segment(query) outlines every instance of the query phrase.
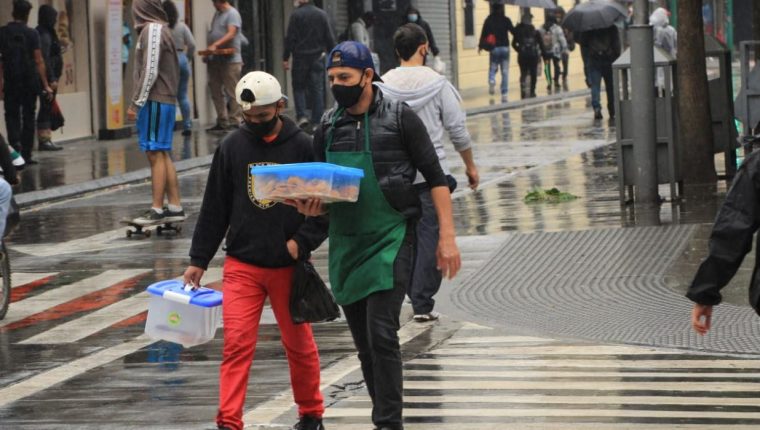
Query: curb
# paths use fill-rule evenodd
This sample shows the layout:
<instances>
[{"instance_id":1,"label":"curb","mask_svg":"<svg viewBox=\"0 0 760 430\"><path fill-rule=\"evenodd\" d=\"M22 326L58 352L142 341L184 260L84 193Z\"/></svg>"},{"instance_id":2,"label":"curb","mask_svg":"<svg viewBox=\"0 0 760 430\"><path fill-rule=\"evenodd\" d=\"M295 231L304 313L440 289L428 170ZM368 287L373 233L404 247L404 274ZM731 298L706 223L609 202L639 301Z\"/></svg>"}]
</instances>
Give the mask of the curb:
<instances>
[{"instance_id":1,"label":"curb","mask_svg":"<svg viewBox=\"0 0 760 430\"><path fill-rule=\"evenodd\" d=\"M496 112L504 110L516 109L551 102L555 102L578 97L590 95L590 89L582 89L558 94L525 99L504 103L500 103L482 107L466 109L466 114L468 117L478 115Z\"/></svg>"},{"instance_id":2,"label":"curb","mask_svg":"<svg viewBox=\"0 0 760 430\"><path fill-rule=\"evenodd\" d=\"M128 184L142 182L149 179L151 176L150 168L143 168L134 171L76 184L65 185L43 190L27 192L15 195L15 198L20 208L24 209L45 203L49 203L84 194ZM175 168L178 173L207 166L212 162L213 154L200 157L182 160L175 163Z\"/></svg>"},{"instance_id":3,"label":"curb","mask_svg":"<svg viewBox=\"0 0 760 430\"><path fill-rule=\"evenodd\" d=\"M65 185L43 190L26 192L15 195L16 201L21 209L27 209L34 206L66 199L71 197L129 184L138 183L148 180L151 176L150 168L143 168L134 171L76 184ZM521 100L482 107L467 109L466 113L467 117L478 115L514 109L588 95L590 91L586 89ZM175 163L175 167L178 173L205 167L211 164L213 154L200 157L182 160Z\"/></svg>"}]
</instances>

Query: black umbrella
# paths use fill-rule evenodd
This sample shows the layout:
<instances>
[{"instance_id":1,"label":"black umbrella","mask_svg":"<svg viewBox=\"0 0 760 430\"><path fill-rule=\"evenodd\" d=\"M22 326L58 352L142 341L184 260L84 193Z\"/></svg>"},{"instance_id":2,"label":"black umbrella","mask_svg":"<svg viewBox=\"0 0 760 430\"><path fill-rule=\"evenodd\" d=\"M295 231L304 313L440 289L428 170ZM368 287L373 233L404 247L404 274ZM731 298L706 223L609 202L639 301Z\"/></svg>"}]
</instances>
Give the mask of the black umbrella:
<instances>
[{"instance_id":1,"label":"black umbrella","mask_svg":"<svg viewBox=\"0 0 760 430\"><path fill-rule=\"evenodd\" d=\"M615 24L618 19L627 17L628 12L625 7L616 2L608 0L591 0L579 4L569 11L563 21L562 26L572 31L582 32L597 29L607 28Z\"/></svg>"}]
</instances>

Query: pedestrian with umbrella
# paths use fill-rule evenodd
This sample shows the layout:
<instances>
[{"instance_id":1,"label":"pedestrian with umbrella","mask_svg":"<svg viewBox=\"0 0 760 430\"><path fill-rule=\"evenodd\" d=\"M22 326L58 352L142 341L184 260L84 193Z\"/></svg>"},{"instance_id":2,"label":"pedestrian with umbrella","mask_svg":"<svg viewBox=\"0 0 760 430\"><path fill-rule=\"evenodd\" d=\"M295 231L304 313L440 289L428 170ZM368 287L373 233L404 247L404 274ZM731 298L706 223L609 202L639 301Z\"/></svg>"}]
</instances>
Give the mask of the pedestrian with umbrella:
<instances>
[{"instance_id":1,"label":"pedestrian with umbrella","mask_svg":"<svg viewBox=\"0 0 760 430\"><path fill-rule=\"evenodd\" d=\"M563 21L563 25L571 31L580 32L579 42L587 53L588 69L592 92L592 106L594 110L594 119L603 119L600 100L601 82L603 79L607 96L607 104L609 119L613 120L615 115L612 76L612 63L619 57L621 50L619 34L616 22L627 17L627 11L624 6L610 0L590 0L571 9Z\"/></svg>"}]
</instances>

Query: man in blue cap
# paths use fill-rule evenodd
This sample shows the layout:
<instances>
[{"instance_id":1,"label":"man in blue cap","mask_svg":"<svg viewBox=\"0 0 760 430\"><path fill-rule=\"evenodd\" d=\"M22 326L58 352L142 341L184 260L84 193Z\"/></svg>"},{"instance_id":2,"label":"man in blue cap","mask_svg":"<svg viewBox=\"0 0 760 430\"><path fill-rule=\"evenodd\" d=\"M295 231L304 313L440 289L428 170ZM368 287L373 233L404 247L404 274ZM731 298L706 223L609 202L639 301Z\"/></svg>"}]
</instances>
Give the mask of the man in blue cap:
<instances>
[{"instance_id":1,"label":"man in blue cap","mask_svg":"<svg viewBox=\"0 0 760 430\"><path fill-rule=\"evenodd\" d=\"M456 242L448 183L424 124L408 105L385 98L373 82L381 80L374 68L370 50L363 44L348 40L334 47L327 59L327 71L331 89L338 106L325 114L314 136L315 156L316 160L363 169L365 174L360 186L359 200L355 203L334 203L326 206L317 200L293 202L302 213L312 217L328 212L330 246L329 267L331 284L336 300L342 307L356 346L366 384L373 403L372 420L378 430L403 430L402 413L402 364L398 334L400 311L413 271L416 239L415 226L421 212L419 196L414 184L416 172L420 171L431 188L432 199L440 222L440 234L437 256L438 267L444 277L454 277L462 264Z\"/></svg>"}]
</instances>

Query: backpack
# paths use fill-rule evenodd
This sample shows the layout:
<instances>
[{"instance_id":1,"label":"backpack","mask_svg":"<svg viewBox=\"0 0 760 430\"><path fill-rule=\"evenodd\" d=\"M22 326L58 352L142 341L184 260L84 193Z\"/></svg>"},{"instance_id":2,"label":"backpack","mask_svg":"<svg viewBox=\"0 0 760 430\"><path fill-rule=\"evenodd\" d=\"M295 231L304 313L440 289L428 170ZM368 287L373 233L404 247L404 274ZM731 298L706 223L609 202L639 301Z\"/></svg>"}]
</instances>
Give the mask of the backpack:
<instances>
[{"instance_id":1,"label":"backpack","mask_svg":"<svg viewBox=\"0 0 760 430\"><path fill-rule=\"evenodd\" d=\"M608 61L610 62L616 60L617 56L612 45L606 36L602 34L597 34L588 41L589 50L591 58L602 61Z\"/></svg>"},{"instance_id":2,"label":"backpack","mask_svg":"<svg viewBox=\"0 0 760 430\"><path fill-rule=\"evenodd\" d=\"M552 33L551 29L542 28L540 32L541 33L542 47L543 52L547 54L553 53L554 43L554 37Z\"/></svg>"},{"instance_id":3,"label":"backpack","mask_svg":"<svg viewBox=\"0 0 760 430\"><path fill-rule=\"evenodd\" d=\"M36 81L37 73L32 57L32 53L28 51L26 36L22 31L15 34L9 34L8 26L0 28L0 51L3 61L4 78L9 82L5 84L20 85L32 84Z\"/></svg>"},{"instance_id":4,"label":"backpack","mask_svg":"<svg viewBox=\"0 0 760 430\"><path fill-rule=\"evenodd\" d=\"M523 32L522 36L519 42L519 46L520 50L518 54L529 57L534 57L538 56L539 52L539 47L536 38L535 32L536 30L531 27L531 31L527 31Z\"/></svg>"}]
</instances>

